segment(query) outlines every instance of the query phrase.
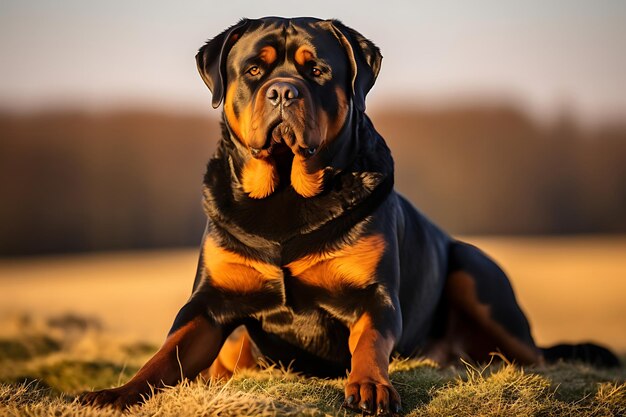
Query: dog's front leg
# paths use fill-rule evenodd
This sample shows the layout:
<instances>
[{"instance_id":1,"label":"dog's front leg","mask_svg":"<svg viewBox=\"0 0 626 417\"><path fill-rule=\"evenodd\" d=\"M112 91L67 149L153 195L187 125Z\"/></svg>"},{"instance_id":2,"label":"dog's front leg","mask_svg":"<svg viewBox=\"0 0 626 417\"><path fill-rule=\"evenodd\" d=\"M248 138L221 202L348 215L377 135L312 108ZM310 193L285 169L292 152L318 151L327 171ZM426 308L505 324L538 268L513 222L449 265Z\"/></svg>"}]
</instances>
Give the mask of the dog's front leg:
<instances>
[{"instance_id":1,"label":"dog's front leg","mask_svg":"<svg viewBox=\"0 0 626 417\"><path fill-rule=\"evenodd\" d=\"M390 326L390 322L366 312L361 315L350 327L349 346L352 355L351 364L351 371L345 389L345 406L368 413L375 413L382 415L400 412L400 399L399 395L390 382L388 374L389 359L395 344L397 331L392 330L398 326Z\"/></svg>"},{"instance_id":2,"label":"dog's front leg","mask_svg":"<svg viewBox=\"0 0 626 417\"><path fill-rule=\"evenodd\" d=\"M201 302L192 298L179 312L172 328L163 345L159 350L137 373L131 380L121 387L86 393L81 396L81 401L86 404L98 406L109 405L122 409L142 401L142 397L148 397L152 392L151 387L157 388L174 385L183 378L193 379L203 370L211 365L218 353L230 329L226 329L224 325L217 324L206 315Z\"/></svg>"}]
</instances>

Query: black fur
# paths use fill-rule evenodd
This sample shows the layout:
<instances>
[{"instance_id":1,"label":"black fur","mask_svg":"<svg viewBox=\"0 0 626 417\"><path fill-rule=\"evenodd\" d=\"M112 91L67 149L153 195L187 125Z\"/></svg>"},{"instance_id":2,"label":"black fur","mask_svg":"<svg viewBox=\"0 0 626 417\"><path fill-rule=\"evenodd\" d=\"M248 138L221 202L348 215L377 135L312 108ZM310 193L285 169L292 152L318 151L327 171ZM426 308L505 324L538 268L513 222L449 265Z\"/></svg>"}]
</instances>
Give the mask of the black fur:
<instances>
[{"instance_id":1,"label":"black fur","mask_svg":"<svg viewBox=\"0 0 626 417\"><path fill-rule=\"evenodd\" d=\"M393 161L389 149L364 112L366 95L376 81L382 57L377 47L357 32L336 21L301 18L293 19L268 18L260 20L243 20L206 44L198 53L197 60L202 77L213 93L213 105L217 106L223 100L229 81L226 77L238 77L238 72L226 65L228 53L241 36L258 45L264 45L263 31L267 29L275 41L276 34L285 34L288 27L297 27L297 37L313 43L323 41L306 37L307 26L323 25L343 48L351 69L347 82L330 80L347 91L354 104L346 122L335 141L320 151L319 158L326 162L323 191L314 197L302 198L286 180L267 198L250 198L241 185L242 169L250 156L224 118L221 138L216 152L209 162L204 180L204 206L207 216L207 236L229 251L282 268L283 279L265 284L258 292L242 294L214 287L201 257L191 299L177 320L176 327L199 311L213 322L232 327L244 324L260 350L269 360L292 366L295 370L321 376L340 376L351 366L348 345L349 325L365 312L371 315L377 327L394 336L396 353L407 357L426 352L428 347L449 337L448 321L455 307L445 296L447 278L454 272L463 271L473 278L480 305L488 306L492 318L513 338L539 357L541 351L535 347L527 320L518 305L506 276L498 266L479 250L449 237L393 190ZM363 288L344 287L337 291L304 283L291 275L286 265L309 254L332 251L352 245L360 238L374 234L384 236L386 246L373 283ZM258 86L247 81L246 93L236 98L235 106L244 106ZM559 349L542 351L548 361L557 356L582 357ZM604 351L586 349L588 361L599 351L605 359L597 363L615 364ZM311 82L311 94L329 94L329 84L323 89ZM317 100L328 111L336 107L336 100ZM494 342L485 352L498 350L501 346ZM288 169L283 167L280 175L288 177Z\"/></svg>"}]
</instances>

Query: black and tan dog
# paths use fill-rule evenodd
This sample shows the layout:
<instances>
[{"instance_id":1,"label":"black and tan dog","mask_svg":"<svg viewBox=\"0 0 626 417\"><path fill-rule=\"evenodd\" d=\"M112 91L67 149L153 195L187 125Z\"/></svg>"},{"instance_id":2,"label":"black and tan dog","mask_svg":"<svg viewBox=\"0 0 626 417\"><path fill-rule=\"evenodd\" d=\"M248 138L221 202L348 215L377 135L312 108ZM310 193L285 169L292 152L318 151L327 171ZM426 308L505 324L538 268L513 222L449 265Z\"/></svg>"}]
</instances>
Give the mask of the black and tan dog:
<instances>
[{"instance_id":1,"label":"black and tan dog","mask_svg":"<svg viewBox=\"0 0 626 417\"><path fill-rule=\"evenodd\" d=\"M447 236L393 189L393 162L390 151L365 114L365 97L377 78L382 58L376 45L338 21L308 18L243 20L204 45L196 57L201 76L213 94L213 108L223 105L223 135L204 179L204 205L208 219L192 295L178 315L163 347L125 386L84 395L85 403L124 406L137 402L154 386L173 385L183 376L192 378L211 366L211 375L225 375L238 367L253 366L257 357L291 366L295 371L318 376L341 376L350 370L345 390L345 406L386 415L400 411L400 399L388 376L389 359L393 353L404 357L423 355L444 364L462 357L478 361L488 360L490 352L497 351L521 364L542 362L542 351L535 347L526 319L502 270L478 249Z\"/></svg>"}]
</instances>

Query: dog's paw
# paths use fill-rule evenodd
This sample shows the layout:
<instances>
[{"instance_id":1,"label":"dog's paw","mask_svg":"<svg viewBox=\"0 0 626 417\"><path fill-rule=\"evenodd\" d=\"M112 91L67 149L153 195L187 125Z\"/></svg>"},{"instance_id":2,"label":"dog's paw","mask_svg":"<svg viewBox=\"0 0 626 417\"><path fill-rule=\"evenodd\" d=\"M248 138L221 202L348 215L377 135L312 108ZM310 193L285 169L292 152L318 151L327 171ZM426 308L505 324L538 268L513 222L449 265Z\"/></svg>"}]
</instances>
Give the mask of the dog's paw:
<instances>
[{"instance_id":1,"label":"dog's paw","mask_svg":"<svg viewBox=\"0 0 626 417\"><path fill-rule=\"evenodd\" d=\"M389 380L374 380L370 378L352 378L352 375L348 380L345 389L345 396L344 407L368 414L375 414L379 416L397 415L401 410L400 396L391 384Z\"/></svg>"},{"instance_id":2,"label":"dog's paw","mask_svg":"<svg viewBox=\"0 0 626 417\"><path fill-rule=\"evenodd\" d=\"M101 407L110 406L116 409L123 410L127 409L133 405L143 402L142 392L136 390L125 386L122 387L91 392L84 392L79 397L79 402L84 405L88 405L96 407Z\"/></svg>"}]
</instances>

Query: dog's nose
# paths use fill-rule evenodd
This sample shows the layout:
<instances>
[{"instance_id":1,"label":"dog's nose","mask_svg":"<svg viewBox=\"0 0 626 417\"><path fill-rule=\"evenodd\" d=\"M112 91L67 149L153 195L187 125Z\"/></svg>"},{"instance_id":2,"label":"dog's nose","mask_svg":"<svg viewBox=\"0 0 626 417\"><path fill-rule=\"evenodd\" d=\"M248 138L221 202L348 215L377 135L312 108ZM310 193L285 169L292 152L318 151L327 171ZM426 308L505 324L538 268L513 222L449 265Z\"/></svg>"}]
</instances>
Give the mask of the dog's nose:
<instances>
[{"instance_id":1,"label":"dog's nose","mask_svg":"<svg viewBox=\"0 0 626 417\"><path fill-rule=\"evenodd\" d=\"M276 82L269 87L266 93L266 96L272 105L277 106L282 103L286 107L291 101L299 96L299 93L296 87L292 84L285 82Z\"/></svg>"}]
</instances>

